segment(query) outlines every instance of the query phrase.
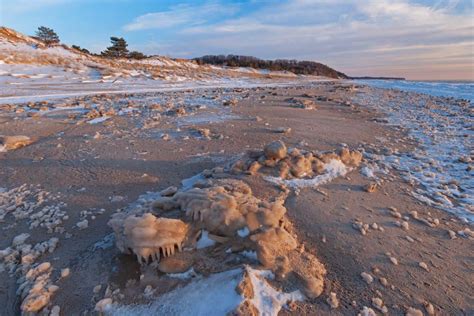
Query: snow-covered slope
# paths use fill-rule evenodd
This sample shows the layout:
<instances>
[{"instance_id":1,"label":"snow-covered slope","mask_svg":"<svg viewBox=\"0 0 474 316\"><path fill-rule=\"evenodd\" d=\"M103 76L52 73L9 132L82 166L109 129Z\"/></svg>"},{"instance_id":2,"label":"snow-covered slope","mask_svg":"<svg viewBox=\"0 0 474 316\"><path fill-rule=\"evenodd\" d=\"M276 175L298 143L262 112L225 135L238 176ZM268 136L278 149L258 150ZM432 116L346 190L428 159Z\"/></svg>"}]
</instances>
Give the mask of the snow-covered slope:
<instances>
[{"instance_id":1,"label":"snow-covered slope","mask_svg":"<svg viewBox=\"0 0 474 316\"><path fill-rule=\"evenodd\" d=\"M99 92L154 89L165 86L170 87L196 85L225 84L241 80L250 81L255 80L279 78L290 79L298 76L288 73L271 72L247 68L243 70L204 65L199 65L194 61L155 56L141 60L121 59L110 59L84 53L64 45L56 45L49 47L38 40L5 27L0 27L0 98L16 98L22 96L45 96L78 92L94 91Z\"/></svg>"}]
</instances>

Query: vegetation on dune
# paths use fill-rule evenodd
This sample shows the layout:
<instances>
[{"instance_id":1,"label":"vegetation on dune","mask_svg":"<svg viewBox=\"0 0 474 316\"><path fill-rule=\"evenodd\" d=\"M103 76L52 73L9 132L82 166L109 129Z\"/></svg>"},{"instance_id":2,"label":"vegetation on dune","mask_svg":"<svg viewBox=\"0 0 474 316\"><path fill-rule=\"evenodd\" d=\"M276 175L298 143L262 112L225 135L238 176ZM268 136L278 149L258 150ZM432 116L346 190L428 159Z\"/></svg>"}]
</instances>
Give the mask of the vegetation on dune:
<instances>
[{"instance_id":1,"label":"vegetation on dune","mask_svg":"<svg viewBox=\"0 0 474 316\"><path fill-rule=\"evenodd\" d=\"M249 67L259 69L266 69L274 71L289 71L297 74L312 75L325 76L333 78L348 78L345 74L337 71L321 63L310 61L303 61L279 59L275 60L264 60L252 56L232 55L208 55L193 59L200 64L209 64L232 67Z\"/></svg>"},{"instance_id":2,"label":"vegetation on dune","mask_svg":"<svg viewBox=\"0 0 474 316\"><path fill-rule=\"evenodd\" d=\"M40 26L36 32L36 38L44 43L49 46L50 45L59 43L60 41L59 37L53 29L44 26Z\"/></svg>"}]
</instances>

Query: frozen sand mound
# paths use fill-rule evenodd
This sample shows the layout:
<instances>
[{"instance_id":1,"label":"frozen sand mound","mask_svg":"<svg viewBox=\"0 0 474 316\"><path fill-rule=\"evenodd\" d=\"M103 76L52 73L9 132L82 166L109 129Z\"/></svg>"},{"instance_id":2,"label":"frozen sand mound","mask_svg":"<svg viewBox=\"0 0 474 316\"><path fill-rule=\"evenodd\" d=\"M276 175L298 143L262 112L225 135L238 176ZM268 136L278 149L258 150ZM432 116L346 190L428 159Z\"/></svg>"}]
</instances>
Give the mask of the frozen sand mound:
<instances>
[{"instance_id":1,"label":"frozen sand mound","mask_svg":"<svg viewBox=\"0 0 474 316\"><path fill-rule=\"evenodd\" d=\"M189 307L195 305L197 314L219 315L234 311L244 314L255 314L276 315L281 308L290 302L319 296L323 290L326 270L314 255L305 251L285 214L287 210L284 205L289 190L280 183L279 187L271 190L273 196L267 199L257 198L248 182L249 177L269 186L264 178L271 174L278 173L282 181L316 177L327 174L334 164L344 167L345 171L358 166L361 158L360 153L343 149L337 153L327 153L321 154L291 150L289 155L285 143L275 142L266 146L264 151L247 153L243 158L227 166L204 171L197 177L185 182L182 189L171 187L161 192L153 202L115 214L109 222L115 233L117 247L123 253L136 255L140 263L151 263L160 271L169 275L180 273L189 276L189 271L196 273L206 265L203 271L228 271L190 281L181 287L151 300L148 305L124 306L118 301L109 300L105 307L100 304L99 309L108 310L111 314L126 315L154 312L186 315ZM233 264L234 269L226 270L222 263L235 254L241 254L247 258L248 266ZM198 298L199 288L207 288L209 299ZM172 303L176 297L190 303L180 307ZM208 302L218 300L222 305L210 307ZM291 293L284 293L281 288L292 289ZM263 165L255 170L255 161Z\"/></svg>"}]
</instances>

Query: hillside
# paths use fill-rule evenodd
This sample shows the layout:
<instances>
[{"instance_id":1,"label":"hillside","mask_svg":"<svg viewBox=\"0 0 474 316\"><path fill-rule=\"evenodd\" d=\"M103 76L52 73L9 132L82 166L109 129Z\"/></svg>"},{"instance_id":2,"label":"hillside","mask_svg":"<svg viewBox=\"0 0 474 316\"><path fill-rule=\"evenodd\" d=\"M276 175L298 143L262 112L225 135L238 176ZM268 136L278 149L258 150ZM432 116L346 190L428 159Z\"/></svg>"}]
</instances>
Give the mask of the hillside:
<instances>
[{"instance_id":1,"label":"hillside","mask_svg":"<svg viewBox=\"0 0 474 316\"><path fill-rule=\"evenodd\" d=\"M82 94L88 91L141 91L179 85L181 87L187 86L216 84L221 85L229 85L237 79L244 79L247 84L260 80L293 80L298 79L299 75L273 67L269 70L265 69L242 68L234 69L213 65L207 65L194 60L174 59L162 56L152 56L144 59L110 58L86 53L63 44L56 44L48 46L35 38L5 27L0 27L0 81L5 84L0 97L18 97L24 95L38 94L49 95L74 91ZM337 72L323 71L313 71L313 75L337 78ZM325 78L305 76L304 80L320 80Z\"/></svg>"},{"instance_id":2,"label":"hillside","mask_svg":"<svg viewBox=\"0 0 474 316\"><path fill-rule=\"evenodd\" d=\"M320 63L311 61L303 61L279 59L277 60L263 60L252 56L230 55L208 55L193 59L201 65L208 64L231 67L249 67L259 69L267 69L273 71L287 71L296 74L322 76L338 79L347 79L348 77L343 73L337 71L330 67Z\"/></svg>"}]
</instances>

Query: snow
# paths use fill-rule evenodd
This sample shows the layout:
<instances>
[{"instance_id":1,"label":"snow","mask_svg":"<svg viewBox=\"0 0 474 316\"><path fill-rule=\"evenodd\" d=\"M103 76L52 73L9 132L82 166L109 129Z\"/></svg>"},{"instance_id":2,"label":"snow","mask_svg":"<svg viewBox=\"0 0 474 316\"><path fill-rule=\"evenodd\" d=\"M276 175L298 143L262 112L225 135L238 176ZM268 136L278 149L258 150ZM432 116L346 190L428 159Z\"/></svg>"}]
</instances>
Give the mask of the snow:
<instances>
[{"instance_id":1,"label":"snow","mask_svg":"<svg viewBox=\"0 0 474 316\"><path fill-rule=\"evenodd\" d=\"M302 178L296 179L285 180L278 177L264 177L268 181L277 184L282 184L287 186L295 190L303 188L314 188L320 185L327 183L336 178L342 176L346 175L351 169L339 160L334 159L325 164L324 169L325 173L322 174L309 179Z\"/></svg>"},{"instance_id":2,"label":"snow","mask_svg":"<svg viewBox=\"0 0 474 316\"><path fill-rule=\"evenodd\" d=\"M250 232L249 231L248 227L245 227L237 231L237 234L241 237L243 238L244 237L248 236Z\"/></svg>"},{"instance_id":3,"label":"snow","mask_svg":"<svg viewBox=\"0 0 474 316\"><path fill-rule=\"evenodd\" d=\"M400 127L408 132L408 137L417 143L417 147L413 150L400 153L396 152L379 155L366 153L366 157L372 161L380 168L388 168L397 170L405 180L412 184L415 188L411 194L417 199L424 203L454 214L461 218L467 218L470 222L474 222L474 181L471 158L472 154L472 141L474 120L472 116L472 104L474 100L473 83L448 82L418 82L380 81L377 80L363 83L388 89L399 89L404 91L392 90L370 89L369 93L359 93L353 101L375 109L386 116L389 125ZM457 100L450 97L463 98L471 101ZM361 170L368 174L371 170ZM451 98L442 98L437 96L443 96Z\"/></svg>"},{"instance_id":4,"label":"snow","mask_svg":"<svg viewBox=\"0 0 474 316\"><path fill-rule=\"evenodd\" d=\"M109 119L111 117L107 116L101 116L103 117L99 117L91 120L86 123L90 124L96 124L101 123Z\"/></svg>"},{"instance_id":5,"label":"snow","mask_svg":"<svg viewBox=\"0 0 474 316\"><path fill-rule=\"evenodd\" d=\"M192 177L182 180L181 185L182 183L182 191L186 191L194 187L195 183L204 179L205 179L204 176L200 173Z\"/></svg>"},{"instance_id":6,"label":"snow","mask_svg":"<svg viewBox=\"0 0 474 316\"><path fill-rule=\"evenodd\" d=\"M253 286L254 293L254 297L251 301L254 306L259 310L259 314L263 316L277 316L282 307L290 301L302 301L306 298L299 290L288 293L279 292L268 283L267 279L273 279L274 277L273 273L268 270L257 270L247 266L246 268Z\"/></svg>"},{"instance_id":7,"label":"snow","mask_svg":"<svg viewBox=\"0 0 474 316\"><path fill-rule=\"evenodd\" d=\"M193 270L195 269L191 268L189 270L182 273L171 273L166 275L169 277L180 279L188 279L193 278L198 276L198 274Z\"/></svg>"},{"instance_id":8,"label":"snow","mask_svg":"<svg viewBox=\"0 0 474 316\"><path fill-rule=\"evenodd\" d=\"M234 310L246 299L235 291L237 286L243 279L243 269L236 269L210 275L209 277L197 276L193 269L184 273L174 275L182 279L196 276L191 282L172 291L155 298L149 304L137 305L123 305L115 304L108 307L105 311L106 315L124 316L157 315L176 315L217 316L226 315ZM245 269L248 273L255 297L251 299L252 304L258 309L260 316L277 316L279 311L290 301L301 301L306 298L299 290L288 293L281 292L271 286L268 280L275 278L270 270L259 270L246 266Z\"/></svg>"},{"instance_id":9,"label":"snow","mask_svg":"<svg viewBox=\"0 0 474 316\"><path fill-rule=\"evenodd\" d=\"M145 305L113 306L106 311L106 315L128 316L167 315L186 316L190 315L201 316L220 316L225 315L235 309L242 301L244 298L235 291L236 286L240 283L243 273L241 269L236 269L212 275L206 278L200 277L196 280L184 286L160 296L150 303Z\"/></svg>"},{"instance_id":10,"label":"snow","mask_svg":"<svg viewBox=\"0 0 474 316\"><path fill-rule=\"evenodd\" d=\"M197 249L201 249L213 246L216 242L214 240L210 239L208 235L209 235L208 231L204 230L203 229L201 236L201 237L197 243L196 246Z\"/></svg>"}]
</instances>

